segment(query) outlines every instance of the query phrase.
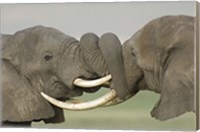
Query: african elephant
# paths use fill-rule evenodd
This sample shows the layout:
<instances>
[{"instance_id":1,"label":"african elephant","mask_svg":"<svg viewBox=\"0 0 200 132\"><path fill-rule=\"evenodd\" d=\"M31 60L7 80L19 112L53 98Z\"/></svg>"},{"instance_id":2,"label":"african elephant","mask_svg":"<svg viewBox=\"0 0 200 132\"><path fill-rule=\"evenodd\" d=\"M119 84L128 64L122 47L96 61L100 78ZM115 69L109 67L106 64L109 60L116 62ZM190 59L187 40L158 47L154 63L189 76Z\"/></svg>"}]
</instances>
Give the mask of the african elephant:
<instances>
[{"instance_id":1,"label":"african elephant","mask_svg":"<svg viewBox=\"0 0 200 132\"><path fill-rule=\"evenodd\" d=\"M60 100L68 100L72 97L81 96L83 92L96 92L106 82L112 79L112 81L109 86L112 90L109 95L113 98L117 95L123 99L126 96L128 92L124 66L123 63L122 50L118 37L111 33L107 33L99 37L92 33L87 33L81 37L80 41L57 30L53 28L41 26L36 26L19 31L12 35L1 35L1 40L2 52L1 59L2 81L1 91L2 95L2 125L9 124L22 125L26 124L30 125L32 121L44 120L45 122L58 123L64 121L63 110L50 104L43 96L47 95ZM69 109L81 109L75 104L67 104L70 105ZM106 99L103 99L104 102L109 100L106 94ZM124 77L118 81L118 76ZM89 89L83 87L85 87L92 87ZM84 105L84 109L88 107Z\"/></svg>"},{"instance_id":2,"label":"african elephant","mask_svg":"<svg viewBox=\"0 0 200 132\"><path fill-rule=\"evenodd\" d=\"M150 90L160 94L160 98L159 100L151 112L152 117L161 120L165 120L173 118L181 115L186 112L195 111L194 102L195 102L194 95L194 58L195 34L194 35L195 24L194 17L181 15L179 16L164 16L153 20L148 23L123 44L123 55L128 86L129 89L135 89L135 91L144 90Z\"/></svg>"}]
</instances>

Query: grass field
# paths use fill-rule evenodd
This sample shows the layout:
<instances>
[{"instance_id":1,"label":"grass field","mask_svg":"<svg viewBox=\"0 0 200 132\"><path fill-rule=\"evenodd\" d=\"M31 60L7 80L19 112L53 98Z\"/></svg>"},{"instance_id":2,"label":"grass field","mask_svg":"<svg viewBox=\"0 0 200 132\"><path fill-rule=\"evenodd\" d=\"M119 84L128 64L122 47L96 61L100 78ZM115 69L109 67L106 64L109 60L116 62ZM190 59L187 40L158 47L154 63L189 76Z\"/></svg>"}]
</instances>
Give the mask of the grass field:
<instances>
[{"instance_id":1,"label":"grass field","mask_svg":"<svg viewBox=\"0 0 200 132\"><path fill-rule=\"evenodd\" d=\"M135 96L131 99L121 104L115 106L85 111L78 112L76 111L65 111L65 116L66 120L64 123L56 124L45 124L42 122L33 123L32 127L41 128L57 128L80 129L102 129L133 130L195 130L195 113L187 113L177 118L166 121L159 121L151 117L150 112L159 98L159 95L152 92L145 91L141 91L140 93ZM105 93L105 90L102 90L96 94L88 94L80 98L86 100L93 99Z\"/></svg>"}]
</instances>

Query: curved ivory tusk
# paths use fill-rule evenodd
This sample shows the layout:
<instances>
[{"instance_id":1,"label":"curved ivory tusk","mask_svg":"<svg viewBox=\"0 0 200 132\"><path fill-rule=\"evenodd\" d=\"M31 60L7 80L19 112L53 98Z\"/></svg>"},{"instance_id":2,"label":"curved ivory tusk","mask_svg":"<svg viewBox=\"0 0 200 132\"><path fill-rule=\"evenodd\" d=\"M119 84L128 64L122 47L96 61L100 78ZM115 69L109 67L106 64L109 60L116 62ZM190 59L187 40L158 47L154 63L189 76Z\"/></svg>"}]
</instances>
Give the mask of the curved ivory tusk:
<instances>
[{"instance_id":1,"label":"curved ivory tusk","mask_svg":"<svg viewBox=\"0 0 200 132\"><path fill-rule=\"evenodd\" d=\"M108 81L112 78L110 74L106 76L99 79L93 80L84 80L79 78L75 79L74 84L75 85L81 87L88 88L98 86L107 82Z\"/></svg>"},{"instance_id":2,"label":"curved ivory tusk","mask_svg":"<svg viewBox=\"0 0 200 132\"><path fill-rule=\"evenodd\" d=\"M116 105L124 102L128 100L134 96L136 94L134 93L130 93L130 94L126 96L124 100L119 98L120 97L116 97L112 100L103 105L103 107L107 107Z\"/></svg>"},{"instance_id":3,"label":"curved ivory tusk","mask_svg":"<svg viewBox=\"0 0 200 132\"><path fill-rule=\"evenodd\" d=\"M101 106L114 99L117 95L115 90L112 90L110 91L104 95L99 98L95 100L86 102L78 103L65 102L59 101L41 92L41 95L48 101L54 105L63 109L71 110L76 111L86 110L96 108L96 107Z\"/></svg>"}]
</instances>

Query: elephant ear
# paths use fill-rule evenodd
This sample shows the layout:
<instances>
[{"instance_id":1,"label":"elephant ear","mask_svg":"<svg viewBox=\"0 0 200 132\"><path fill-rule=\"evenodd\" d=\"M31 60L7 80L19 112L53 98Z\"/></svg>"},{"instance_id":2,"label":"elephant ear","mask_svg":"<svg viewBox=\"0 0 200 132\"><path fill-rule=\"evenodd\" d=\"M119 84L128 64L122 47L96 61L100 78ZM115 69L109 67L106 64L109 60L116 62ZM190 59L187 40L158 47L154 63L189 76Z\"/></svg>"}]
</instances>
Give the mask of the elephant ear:
<instances>
[{"instance_id":1,"label":"elephant ear","mask_svg":"<svg viewBox=\"0 0 200 132\"><path fill-rule=\"evenodd\" d=\"M18 122L27 121L38 120L53 117L55 113L53 109L49 103L44 100L40 94L33 88L29 80L22 75L18 70L18 69L20 65L19 57L16 50L19 43L23 40L24 36L24 33L19 33L16 35L2 35L1 38L2 51L1 62L1 66L2 84L1 88L2 100L1 105L2 103L2 120L5 121L9 121ZM18 67L15 66L17 65Z\"/></svg>"},{"instance_id":2,"label":"elephant ear","mask_svg":"<svg viewBox=\"0 0 200 132\"><path fill-rule=\"evenodd\" d=\"M2 117L3 121L9 121L18 122L27 121L38 120L48 118L54 116L54 111L49 103L44 100L32 87L30 83L25 77L21 76L14 66L7 60L2 60L2 85L1 89L2 97Z\"/></svg>"},{"instance_id":3,"label":"elephant ear","mask_svg":"<svg viewBox=\"0 0 200 132\"><path fill-rule=\"evenodd\" d=\"M40 26L32 28L26 29L18 32L13 35L1 35L1 42L2 52L1 56L2 68L1 66L2 74L2 85L1 89L2 97L2 121L10 121L17 122L37 120L44 119L52 119L46 122L49 123L59 123L64 121L64 117L63 110L61 110L52 106L41 97L40 93L36 89L32 87L31 83L21 72L22 64L19 58L20 58L22 54L20 50L25 47L30 54L31 54L34 47L30 47L37 44L38 39L40 32L44 28ZM29 56L25 56L30 60L30 56L34 55L32 54ZM29 41L34 40L36 41ZM26 63L25 66L26 68Z\"/></svg>"},{"instance_id":4,"label":"elephant ear","mask_svg":"<svg viewBox=\"0 0 200 132\"><path fill-rule=\"evenodd\" d=\"M162 80L164 80L160 83L162 84L161 89L161 93L159 102L157 104L151 112L152 116L160 120L165 120L173 118L181 115L187 112L195 111L194 102L195 101L194 96L194 59L193 61L194 55L191 51L193 51L193 50L189 48L184 51L173 49L170 54L166 59L166 66L163 67L167 69L165 72L165 75Z\"/></svg>"}]
</instances>

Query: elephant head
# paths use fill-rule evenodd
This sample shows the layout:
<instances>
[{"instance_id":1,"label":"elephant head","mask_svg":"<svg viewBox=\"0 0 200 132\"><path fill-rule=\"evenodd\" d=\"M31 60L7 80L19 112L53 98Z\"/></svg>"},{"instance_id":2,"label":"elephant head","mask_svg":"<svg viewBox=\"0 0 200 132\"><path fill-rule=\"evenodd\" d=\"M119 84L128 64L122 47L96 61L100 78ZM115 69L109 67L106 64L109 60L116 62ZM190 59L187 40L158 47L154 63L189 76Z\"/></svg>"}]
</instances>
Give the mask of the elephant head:
<instances>
[{"instance_id":1,"label":"elephant head","mask_svg":"<svg viewBox=\"0 0 200 132\"><path fill-rule=\"evenodd\" d=\"M189 16L184 16L167 16L161 17L151 21L148 23L123 44L123 49L124 65L126 73L126 77L128 85L128 88L133 90L132 94L128 96L127 95L127 99L134 95L140 90L150 90L160 94L160 98L158 102L154 107L151 113L151 115L157 119L161 120L165 120L173 118L181 115L186 112L195 111L194 104L194 52L194 38L195 40L194 31L194 18ZM123 101L117 98L114 103L115 104Z\"/></svg>"},{"instance_id":2,"label":"elephant head","mask_svg":"<svg viewBox=\"0 0 200 132\"><path fill-rule=\"evenodd\" d=\"M113 89L109 95L113 98L117 95L122 98L125 97L128 92L126 84L125 75L123 64L121 46L119 40L114 34L108 33L99 38L94 34L90 33L83 35L80 41L57 30L52 28L41 26L36 26L17 32L13 35L1 35L2 54L1 58L2 66L1 65L2 73L2 85L1 89L2 97L2 121L19 122L24 122L38 120L44 120L47 122L60 122L64 120L62 109L52 106L44 97L48 95L56 99L63 100L67 100L72 97L81 96L83 92L96 92L104 83L112 78L111 88ZM117 80L115 76L120 76L124 77L121 81ZM107 94L105 99L103 99L104 103L107 99ZM81 87L92 87L90 88L83 88ZM40 95L41 91L43 96ZM94 79L98 80L90 81Z\"/></svg>"}]
</instances>

